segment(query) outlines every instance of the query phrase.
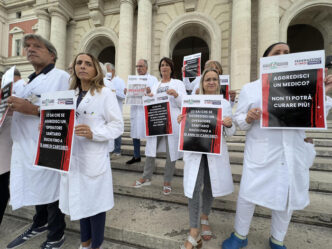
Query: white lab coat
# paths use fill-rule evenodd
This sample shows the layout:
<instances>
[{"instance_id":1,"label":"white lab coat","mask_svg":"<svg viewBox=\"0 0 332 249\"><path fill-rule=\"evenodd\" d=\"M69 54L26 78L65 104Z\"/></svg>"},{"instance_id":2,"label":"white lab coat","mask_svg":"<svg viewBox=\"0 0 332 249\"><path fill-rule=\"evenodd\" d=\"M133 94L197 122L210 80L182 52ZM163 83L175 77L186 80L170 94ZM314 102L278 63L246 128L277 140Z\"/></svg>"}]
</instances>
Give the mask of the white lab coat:
<instances>
[{"instance_id":1,"label":"white lab coat","mask_svg":"<svg viewBox=\"0 0 332 249\"><path fill-rule=\"evenodd\" d=\"M131 105L130 113L130 117L131 127L130 134L131 138L140 139L145 138L145 126L144 113L144 109L143 105ZM148 79L147 87L150 87L151 90L153 86L158 84L158 82L157 78L149 74L147 75Z\"/></svg>"},{"instance_id":2,"label":"white lab coat","mask_svg":"<svg viewBox=\"0 0 332 249\"><path fill-rule=\"evenodd\" d=\"M187 91L191 91L194 92L197 87L197 85L199 89L200 76L197 77L192 81L191 82L189 78L186 78L188 77L183 78L183 82Z\"/></svg>"},{"instance_id":3,"label":"white lab coat","mask_svg":"<svg viewBox=\"0 0 332 249\"><path fill-rule=\"evenodd\" d=\"M0 156L1 160L0 167L0 175L5 173L9 171L10 169L11 157L12 147L11 128L12 115L13 115L12 111L8 111L7 115L1 128L0 129ZM16 96L16 92L23 89L23 84L26 82L22 79L17 81L13 84L12 95Z\"/></svg>"},{"instance_id":4,"label":"white lab coat","mask_svg":"<svg viewBox=\"0 0 332 249\"><path fill-rule=\"evenodd\" d=\"M171 161L175 161L182 157L182 153L178 151L179 127L177 120L178 115L181 113L182 96L187 94L183 84L180 80L172 79L169 83L169 89L174 89L178 94L178 98L173 98L175 97L169 95L170 99L170 108L172 123L172 129L173 133L172 135L164 136L161 143L160 142L157 149L157 137L146 137L146 144L145 155L151 157L156 157L156 152L166 152L166 141L163 140L167 137L168 141L170 157ZM151 90L152 94L155 95L159 86L162 83L160 82L153 86Z\"/></svg>"},{"instance_id":5,"label":"white lab coat","mask_svg":"<svg viewBox=\"0 0 332 249\"><path fill-rule=\"evenodd\" d=\"M36 152L39 133L39 124L40 118L36 116L22 114L18 112L14 112L12 120L11 133L13 141L11 165L10 186L10 203L14 210L24 206L47 204L59 200L59 189L60 173L40 167L34 166L34 157ZM22 85L23 89L20 88L18 97L29 99L36 105L40 105L40 99L41 93L65 90L69 89L69 75L64 71L55 68L46 74L41 74L28 84Z\"/></svg>"},{"instance_id":6,"label":"white lab coat","mask_svg":"<svg viewBox=\"0 0 332 249\"><path fill-rule=\"evenodd\" d=\"M12 148L12 140L10 135L10 131L12 116L7 115L0 129L0 156L1 160L0 165L0 175L7 173L10 169L11 154Z\"/></svg>"},{"instance_id":7,"label":"white lab coat","mask_svg":"<svg viewBox=\"0 0 332 249\"><path fill-rule=\"evenodd\" d=\"M111 209L114 205L112 175L108 150L108 140L117 138L122 134L124 129L122 116L118 106L115 94L105 86L100 93L95 91L93 96L89 91L83 99L76 110L77 120L76 124L85 124L89 126L93 134L92 140L82 137L74 135L74 142L69 174L61 173L60 196L59 206L63 213L70 215L71 220L76 220L92 216Z\"/></svg>"},{"instance_id":8,"label":"white lab coat","mask_svg":"<svg viewBox=\"0 0 332 249\"><path fill-rule=\"evenodd\" d=\"M249 124L245 121L248 111L253 108L261 108L261 81L257 80L244 86L240 94L237 109L234 117L234 121L241 130L247 130L244 154L243 170L239 195L244 199L250 202L275 210L283 211L286 210L299 210L305 208L309 203L309 169L313 163L316 154L313 144L304 142L305 134L305 130L261 129L259 120Z\"/></svg>"},{"instance_id":9,"label":"white lab coat","mask_svg":"<svg viewBox=\"0 0 332 249\"><path fill-rule=\"evenodd\" d=\"M210 174L210 179L213 197L223 196L232 193L234 190L232 175L229 158L228 150L226 142L225 136L233 136L236 130L234 123L232 127L228 128L224 127L223 130L222 149L221 155L207 155L209 172ZM184 152L183 160L184 162L184 175L183 179L184 193L188 198L192 198L200 165L202 154L196 153ZM222 117L232 117L232 113L230 105L228 101L223 99L222 102L223 108Z\"/></svg>"},{"instance_id":10,"label":"white lab coat","mask_svg":"<svg viewBox=\"0 0 332 249\"><path fill-rule=\"evenodd\" d=\"M104 82L106 86L110 88L113 92L115 92L117 99L121 112L122 114L123 106L123 101L125 98L124 90L126 86L124 80L117 76L115 76L112 80Z\"/></svg>"}]
</instances>

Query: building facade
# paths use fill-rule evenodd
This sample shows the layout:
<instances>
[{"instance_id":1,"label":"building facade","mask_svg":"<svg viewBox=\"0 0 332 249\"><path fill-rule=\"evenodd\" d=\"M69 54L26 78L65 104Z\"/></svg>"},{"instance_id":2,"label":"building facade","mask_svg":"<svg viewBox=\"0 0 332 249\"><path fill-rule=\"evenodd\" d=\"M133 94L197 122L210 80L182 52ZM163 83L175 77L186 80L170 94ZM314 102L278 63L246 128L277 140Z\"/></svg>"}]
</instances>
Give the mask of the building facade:
<instances>
[{"instance_id":1,"label":"building facade","mask_svg":"<svg viewBox=\"0 0 332 249\"><path fill-rule=\"evenodd\" d=\"M211 59L220 61L226 74L231 74L231 89L240 89L244 84L257 78L259 58L270 44L279 41L288 42L294 52L324 49L327 55L332 55L332 0L163 0L0 0L0 72L16 64L24 78L32 72L32 68L27 61L22 46L22 38L27 33L37 33L50 40L58 50L59 57L56 67L65 69L78 52L85 51L94 54L100 61L115 63L117 74L125 80L129 74L135 74L135 62L142 57L148 60L151 74L159 77L158 66L159 60L164 56L172 57L175 62L178 77L180 77L183 56L202 51L202 62Z\"/></svg>"}]
</instances>

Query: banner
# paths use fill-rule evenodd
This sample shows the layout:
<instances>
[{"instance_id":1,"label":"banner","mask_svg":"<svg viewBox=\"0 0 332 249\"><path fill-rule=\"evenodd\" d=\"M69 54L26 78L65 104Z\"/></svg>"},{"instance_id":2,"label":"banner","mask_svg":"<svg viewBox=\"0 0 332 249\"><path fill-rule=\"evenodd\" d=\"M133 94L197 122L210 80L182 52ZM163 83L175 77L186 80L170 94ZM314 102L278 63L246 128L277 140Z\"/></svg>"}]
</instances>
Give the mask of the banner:
<instances>
[{"instance_id":1,"label":"banner","mask_svg":"<svg viewBox=\"0 0 332 249\"><path fill-rule=\"evenodd\" d=\"M219 75L220 80L221 92L226 100L229 101L229 83L230 79L229 75Z\"/></svg>"},{"instance_id":2,"label":"banner","mask_svg":"<svg viewBox=\"0 0 332 249\"><path fill-rule=\"evenodd\" d=\"M145 95L147 86L148 78L147 76L143 76L129 75L128 77L127 88L127 92L125 102L125 104L132 105L142 105L143 101L142 97Z\"/></svg>"},{"instance_id":3,"label":"banner","mask_svg":"<svg viewBox=\"0 0 332 249\"><path fill-rule=\"evenodd\" d=\"M54 170L64 172L68 172L69 170L72 147L75 118L76 103L74 90L68 91L61 91L49 93L42 93L41 98L40 129L39 139L35 161L35 166L41 166L51 170Z\"/></svg>"},{"instance_id":4,"label":"banner","mask_svg":"<svg viewBox=\"0 0 332 249\"><path fill-rule=\"evenodd\" d=\"M14 80L14 75L15 65L8 70L6 72L2 77L0 95L0 127L1 127L6 117L9 107L7 103L8 98L12 95L12 91Z\"/></svg>"},{"instance_id":5,"label":"banner","mask_svg":"<svg viewBox=\"0 0 332 249\"><path fill-rule=\"evenodd\" d=\"M324 72L325 60L324 51L314 51L312 52L297 53L286 55L267 57L261 58L260 63L262 90L262 112L261 128L290 129L326 129L325 104Z\"/></svg>"},{"instance_id":6,"label":"banner","mask_svg":"<svg viewBox=\"0 0 332 249\"><path fill-rule=\"evenodd\" d=\"M172 123L171 118L169 98L167 94L163 93L164 94L157 94L153 97L145 96L143 98L143 104L144 106L145 118L146 136L157 136L172 135Z\"/></svg>"},{"instance_id":7,"label":"banner","mask_svg":"<svg viewBox=\"0 0 332 249\"><path fill-rule=\"evenodd\" d=\"M183 78L187 77L190 78L194 78L201 75L201 53L197 53L197 54L190 55L188 56L184 56L183 66L185 66L185 69L183 73Z\"/></svg>"},{"instance_id":8,"label":"banner","mask_svg":"<svg viewBox=\"0 0 332 249\"><path fill-rule=\"evenodd\" d=\"M179 151L184 151L196 153L215 154L221 155L222 133L223 128L222 125L222 95L189 95L183 96L182 105L182 115L184 115L180 128Z\"/></svg>"}]
</instances>

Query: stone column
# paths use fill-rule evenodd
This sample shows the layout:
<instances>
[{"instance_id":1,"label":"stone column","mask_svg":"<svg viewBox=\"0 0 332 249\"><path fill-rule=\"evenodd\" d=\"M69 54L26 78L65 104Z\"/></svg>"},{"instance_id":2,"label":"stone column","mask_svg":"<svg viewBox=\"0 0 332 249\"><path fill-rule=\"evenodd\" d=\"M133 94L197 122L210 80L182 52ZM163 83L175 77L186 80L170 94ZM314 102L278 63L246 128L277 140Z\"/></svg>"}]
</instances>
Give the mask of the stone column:
<instances>
[{"instance_id":1,"label":"stone column","mask_svg":"<svg viewBox=\"0 0 332 249\"><path fill-rule=\"evenodd\" d=\"M151 58L151 48L152 26L152 4L151 0L138 0L138 8L137 31L136 54L136 62L140 59L146 59L149 63L149 68L150 70Z\"/></svg>"},{"instance_id":2,"label":"stone column","mask_svg":"<svg viewBox=\"0 0 332 249\"><path fill-rule=\"evenodd\" d=\"M127 81L128 75L132 74L132 53L133 41L132 43L133 37L133 22L134 8L137 1L131 0L120 0L120 11L119 34L119 39L117 51L118 55L118 62L116 66L116 74L124 80Z\"/></svg>"},{"instance_id":3,"label":"stone column","mask_svg":"<svg viewBox=\"0 0 332 249\"><path fill-rule=\"evenodd\" d=\"M38 29L36 33L48 40L50 39L50 19L49 14L46 10L42 9L36 9L35 12L37 16L38 20Z\"/></svg>"},{"instance_id":4,"label":"stone column","mask_svg":"<svg viewBox=\"0 0 332 249\"><path fill-rule=\"evenodd\" d=\"M9 32L9 27L7 18L7 14L6 10L0 2L0 35L1 33L0 40L0 71L4 71L3 59L6 57L8 57L8 52L9 46L8 48Z\"/></svg>"},{"instance_id":5,"label":"stone column","mask_svg":"<svg viewBox=\"0 0 332 249\"><path fill-rule=\"evenodd\" d=\"M231 2L233 3L232 10L232 27L231 50L231 88L235 90L236 89L240 89L246 82L247 84L250 80L251 50L251 0L237 0Z\"/></svg>"},{"instance_id":6,"label":"stone column","mask_svg":"<svg viewBox=\"0 0 332 249\"><path fill-rule=\"evenodd\" d=\"M279 42L279 0L268 0L270 1L263 0L259 0L258 3L258 66L259 64L259 59L263 54L267 47L276 42ZM259 73L259 68L258 71Z\"/></svg>"},{"instance_id":7,"label":"stone column","mask_svg":"<svg viewBox=\"0 0 332 249\"><path fill-rule=\"evenodd\" d=\"M76 22L73 20L72 20L68 23L67 34L67 39L66 44L67 42L66 53L66 68L68 67L69 63L73 61L74 57L74 52L77 52L75 53L79 52L74 50L76 49L77 50L80 48L76 47L74 42L75 40L75 34Z\"/></svg>"},{"instance_id":8,"label":"stone column","mask_svg":"<svg viewBox=\"0 0 332 249\"><path fill-rule=\"evenodd\" d=\"M56 65L57 67L61 69L65 69L66 67L66 49L67 27L67 22L69 19L59 7L51 7L50 6L49 11L51 15L51 29L50 40L57 50L58 55L58 59Z\"/></svg>"}]
</instances>

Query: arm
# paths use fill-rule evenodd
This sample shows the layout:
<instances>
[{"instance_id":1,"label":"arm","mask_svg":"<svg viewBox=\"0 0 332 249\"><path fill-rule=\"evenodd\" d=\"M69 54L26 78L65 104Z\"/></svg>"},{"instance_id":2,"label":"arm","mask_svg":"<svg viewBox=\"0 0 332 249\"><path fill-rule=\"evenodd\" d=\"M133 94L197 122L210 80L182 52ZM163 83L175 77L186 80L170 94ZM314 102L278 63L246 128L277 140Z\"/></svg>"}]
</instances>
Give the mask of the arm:
<instances>
[{"instance_id":1,"label":"arm","mask_svg":"<svg viewBox=\"0 0 332 249\"><path fill-rule=\"evenodd\" d=\"M247 123L246 118L247 118L247 114L249 110L249 98L247 95L246 86L244 86L240 93L237 108L233 118L234 122L240 129L241 130L248 130L251 128L252 124L253 123Z\"/></svg>"},{"instance_id":2,"label":"arm","mask_svg":"<svg viewBox=\"0 0 332 249\"><path fill-rule=\"evenodd\" d=\"M125 99L125 84L123 80L119 78L116 78L114 84L115 82L115 91L117 98L124 99Z\"/></svg>"},{"instance_id":3,"label":"arm","mask_svg":"<svg viewBox=\"0 0 332 249\"><path fill-rule=\"evenodd\" d=\"M119 107L117 101L115 94L108 91L107 91L106 95L108 95L104 97L104 103L103 103L105 119L105 123L100 125L97 127L90 128L93 134L92 140L95 141L104 141L112 139L116 139L118 137L123 133L124 129L124 127L122 115Z\"/></svg>"},{"instance_id":4,"label":"arm","mask_svg":"<svg viewBox=\"0 0 332 249\"><path fill-rule=\"evenodd\" d=\"M7 102L10 108L10 110L19 112L23 114L37 116L39 116L40 112L39 111L39 106L37 105L32 104L31 102L25 99L12 96L10 96Z\"/></svg>"},{"instance_id":5,"label":"arm","mask_svg":"<svg viewBox=\"0 0 332 249\"><path fill-rule=\"evenodd\" d=\"M192 83L190 82L189 78L185 77L184 79L183 77L183 83L185 87L185 89L192 90L189 88L191 88L190 84Z\"/></svg>"},{"instance_id":6,"label":"arm","mask_svg":"<svg viewBox=\"0 0 332 249\"><path fill-rule=\"evenodd\" d=\"M224 135L228 137L232 136L234 135L236 131L236 127L234 123L232 121L232 111L229 102L225 100L224 102L223 100L223 121L224 125L223 127Z\"/></svg>"},{"instance_id":7,"label":"arm","mask_svg":"<svg viewBox=\"0 0 332 249\"><path fill-rule=\"evenodd\" d=\"M174 80L177 85L177 91L173 89L169 89L167 92L169 95L169 91L170 91L174 92L175 91L177 96L176 97L172 94L171 94L174 98L176 105L180 108L181 108L182 102L182 96L187 95L186 89L185 88L181 81L177 80Z\"/></svg>"}]
</instances>

